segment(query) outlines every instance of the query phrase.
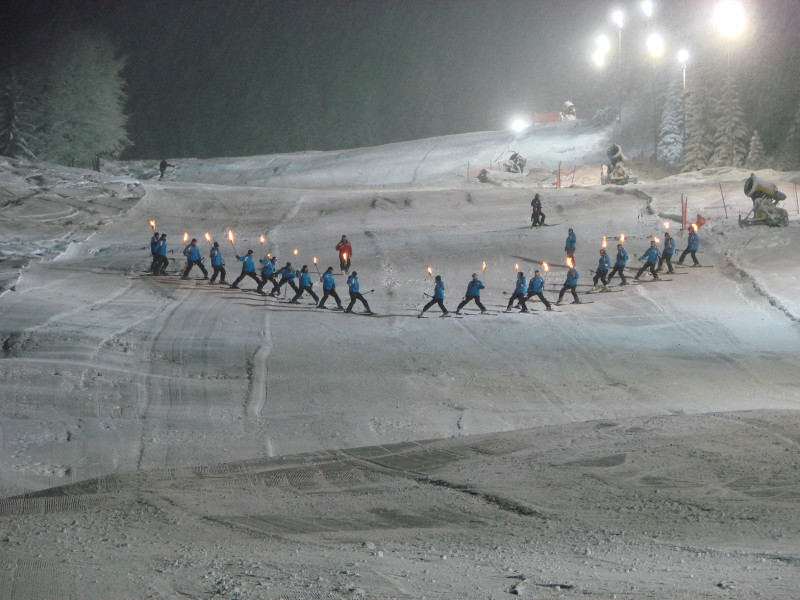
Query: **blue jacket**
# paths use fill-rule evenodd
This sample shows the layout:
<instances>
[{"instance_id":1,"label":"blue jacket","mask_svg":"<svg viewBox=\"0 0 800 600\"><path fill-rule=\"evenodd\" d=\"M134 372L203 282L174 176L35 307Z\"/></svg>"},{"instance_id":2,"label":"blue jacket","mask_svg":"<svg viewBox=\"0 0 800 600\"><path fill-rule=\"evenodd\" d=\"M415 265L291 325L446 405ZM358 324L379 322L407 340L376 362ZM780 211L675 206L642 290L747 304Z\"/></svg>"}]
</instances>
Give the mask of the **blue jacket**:
<instances>
[{"instance_id":1,"label":"blue jacket","mask_svg":"<svg viewBox=\"0 0 800 600\"><path fill-rule=\"evenodd\" d=\"M664 245L663 254L673 254L675 246L674 238L665 238Z\"/></svg>"},{"instance_id":2,"label":"blue jacket","mask_svg":"<svg viewBox=\"0 0 800 600\"><path fill-rule=\"evenodd\" d=\"M359 283L356 275L349 275L347 282L348 286L351 293L359 293Z\"/></svg>"},{"instance_id":3,"label":"blue jacket","mask_svg":"<svg viewBox=\"0 0 800 600\"><path fill-rule=\"evenodd\" d=\"M598 271L609 270L610 266L610 259L607 253L601 255L599 259L598 266Z\"/></svg>"},{"instance_id":4,"label":"blue jacket","mask_svg":"<svg viewBox=\"0 0 800 600\"><path fill-rule=\"evenodd\" d=\"M254 272L255 270L254 262L252 256L248 254L244 256L237 256L238 260L244 263L243 266L243 272Z\"/></svg>"},{"instance_id":5,"label":"blue jacket","mask_svg":"<svg viewBox=\"0 0 800 600\"><path fill-rule=\"evenodd\" d=\"M302 272L302 270L299 274L299 285L302 287L311 287L312 283L310 275L308 272Z\"/></svg>"},{"instance_id":6,"label":"blue jacket","mask_svg":"<svg viewBox=\"0 0 800 600\"><path fill-rule=\"evenodd\" d=\"M184 249L184 255L191 261L196 261L201 260L201 253L199 249L196 244L191 244Z\"/></svg>"},{"instance_id":7,"label":"blue jacket","mask_svg":"<svg viewBox=\"0 0 800 600\"><path fill-rule=\"evenodd\" d=\"M536 275L530 282L528 289L528 293L538 293L543 291L544 284L544 280L540 275Z\"/></svg>"},{"instance_id":8,"label":"blue jacket","mask_svg":"<svg viewBox=\"0 0 800 600\"><path fill-rule=\"evenodd\" d=\"M622 248L617 251L615 266L620 266L624 267L628 259L628 255L627 251L623 248Z\"/></svg>"},{"instance_id":9,"label":"blue jacket","mask_svg":"<svg viewBox=\"0 0 800 600\"><path fill-rule=\"evenodd\" d=\"M150 243L151 253L156 255L157 251L160 237L159 239L156 235L152 237Z\"/></svg>"},{"instance_id":10,"label":"blue jacket","mask_svg":"<svg viewBox=\"0 0 800 600\"><path fill-rule=\"evenodd\" d=\"M691 251L693 250L697 250L699 246L699 238L696 232L690 232L688 238L688 244L687 249Z\"/></svg>"},{"instance_id":11,"label":"blue jacket","mask_svg":"<svg viewBox=\"0 0 800 600\"><path fill-rule=\"evenodd\" d=\"M161 256L166 256L167 252L167 246L166 239L164 238L160 238L158 243L157 250L157 254Z\"/></svg>"},{"instance_id":12,"label":"blue jacket","mask_svg":"<svg viewBox=\"0 0 800 600\"><path fill-rule=\"evenodd\" d=\"M433 299L439 299L444 300L445 285L442 279L436 282L434 292Z\"/></svg>"},{"instance_id":13,"label":"blue jacket","mask_svg":"<svg viewBox=\"0 0 800 600\"><path fill-rule=\"evenodd\" d=\"M323 284L323 290L330 290L335 289L335 283L334 276L332 272L326 272L322 275L321 280Z\"/></svg>"},{"instance_id":14,"label":"blue jacket","mask_svg":"<svg viewBox=\"0 0 800 600\"><path fill-rule=\"evenodd\" d=\"M272 275L275 271L276 267L274 262L269 259L261 260L259 262L263 265L261 271L262 275L268 276Z\"/></svg>"},{"instance_id":15,"label":"blue jacket","mask_svg":"<svg viewBox=\"0 0 800 600\"><path fill-rule=\"evenodd\" d=\"M219 248L212 248L210 252L211 266L222 266L223 262Z\"/></svg>"},{"instance_id":16,"label":"blue jacket","mask_svg":"<svg viewBox=\"0 0 800 600\"><path fill-rule=\"evenodd\" d=\"M576 246L576 242L577 238L575 233L573 232L574 233L569 233L566 239L565 246L565 250L570 248L574 249Z\"/></svg>"},{"instance_id":17,"label":"blue jacket","mask_svg":"<svg viewBox=\"0 0 800 600\"><path fill-rule=\"evenodd\" d=\"M472 279L468 284L466 294L468 296L480 297L480 290L485 288L481 281L477 279Z\"/></svg>"},{"instance_id":18,"label":"blue jacket","mask_svg":"<svg viewBox=\"0 0 800 600\"><path fill-rule=\"evenodd\" d=\"M645 259L645 263L648 264L657 263L660 256L660 252L656 246L650 246L642 256L643 259Z\"/></svg>"},{"instance_id":19,"label":"blue jacket","mask_svg":"<svg viewBox=\"0 0 800 600\"><path fill-rule=\"evenodd\" d=\"M578 284L579 274L576 268L572 267L567 273L565 284L570 286Z\"/></svg>"},{"instance_id":20,"label":"blue jacket","mask_svg":"<svg viewBox=\"0 0 800 600\"><path fill-rule=\"evenodd\" d=\"M289 280L294 280L297 274L295 270L287 266L285 266L280 269L276 272L281 276L282 279Z\"/></svg>"},{"instance_id":21,"label":"blue jacket","mask_svg":"<svg viewBox=\"0 0 800 600\"><path fill-rule=\"evenodd\" d=\"M515 294L525 294L527 287L527 281L525 276L517 277L516 281Z\"/></svg>"}]
</instances>

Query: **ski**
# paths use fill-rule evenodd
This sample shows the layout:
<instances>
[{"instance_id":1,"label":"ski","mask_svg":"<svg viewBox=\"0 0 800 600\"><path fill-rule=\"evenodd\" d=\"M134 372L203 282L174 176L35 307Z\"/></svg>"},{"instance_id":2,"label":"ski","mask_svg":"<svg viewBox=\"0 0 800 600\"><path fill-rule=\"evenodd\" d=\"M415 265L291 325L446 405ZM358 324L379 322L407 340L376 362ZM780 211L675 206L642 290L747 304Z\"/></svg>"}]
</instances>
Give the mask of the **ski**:
<instances>
[{"instance_id":1,"label":"ski","mask_svg":"<svg viewBox=\"0 0 800 600\"><path fill-rule=\"evenodd\" d=\"M590 301L573 302L569 302L557 304L557 306L574 305L582 305L594 303L595 302L590 300Z\"/></svg>"},{"instance_id":2,"label":"ski","mask_svg":"<svg viewBox=\"0 0 800 600\"><path fill-rule=\"evenodd\" d=\"M617 289L610 289L608 290L602 290L592 291L590 290L586 292L583 293L587 294L597 294L614 293L621 292L625 290Z\"/></svg>"},{"instance_id":3,"label":"ski","mask_svg":"<svg viewBox=\"0 0 800 600\"><path fill-rule=\"evenodd\" d=\"M659 279L639 280L632 282L633 285L637 285L641 284L650 283L667 282L673 280L670 278L657 278Z\"/></svg>"}]
</instances>

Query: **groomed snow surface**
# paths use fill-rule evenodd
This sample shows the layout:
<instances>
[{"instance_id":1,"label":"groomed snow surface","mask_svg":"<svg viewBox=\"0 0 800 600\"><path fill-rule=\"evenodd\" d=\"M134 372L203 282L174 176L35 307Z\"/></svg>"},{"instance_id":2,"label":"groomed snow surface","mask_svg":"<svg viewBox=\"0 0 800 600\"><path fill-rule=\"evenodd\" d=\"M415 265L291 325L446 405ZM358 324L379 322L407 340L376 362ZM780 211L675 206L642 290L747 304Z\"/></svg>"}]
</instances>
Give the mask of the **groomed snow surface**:
<instances>
[{"instance_id":1,"label":"groomed snow surface","mask_svg":"<svg viewBox=\"0 0 800 600\"><path fill-rule=\"evenodd\" d=\"M798 220L792 173L759 172L787 193L788 228L739 227L737 217L752 205L741 191L747 170L712 170L624 187L591 184L603 157L603 131L548 125L519 139L492 132L350 151L216 160L179 160L163 182L151 163L116 163L101 174L2 159L0 167L0 599L211 598L675 598L796 599L800 587L800 284ZM277 255L279 264L335 266L338 292L346 302L348 290L333 247L345 233L353 245L353 266L376 316L343 313L256 295L248 278L238 290L180 278L184 230L208 253L205 231L221 242L230 281L240 272L226 231L233 229L237 251ZM618 234L626 234L631 267L668 220L680 253L687 243L679 225L681 194L709 221L700 231L702 269L682 267L664 282L636 284L586 296L604 235L613 255ZM543 260L551 263L546 295L553 302L564 277L564 241L569 226L578 234L577 262L584 304L546 313L537 301L532 314L504 313L518 267L530 277ZM463 318L439 318L438 307L416 319L434 285L427 266L446 281L446 306L454 311L474 271L483 279L487 316L468 304ZM521 151L535 171L528 177L482 184L466 178L467 166L505 159L509 149ZM150 218L168 237L171 277L142 275L149 264ZM580 168L582 187L552 188L557 161ZM549 227L529 229L530 198L540 192Z\"/></svg>"}]
</instances>

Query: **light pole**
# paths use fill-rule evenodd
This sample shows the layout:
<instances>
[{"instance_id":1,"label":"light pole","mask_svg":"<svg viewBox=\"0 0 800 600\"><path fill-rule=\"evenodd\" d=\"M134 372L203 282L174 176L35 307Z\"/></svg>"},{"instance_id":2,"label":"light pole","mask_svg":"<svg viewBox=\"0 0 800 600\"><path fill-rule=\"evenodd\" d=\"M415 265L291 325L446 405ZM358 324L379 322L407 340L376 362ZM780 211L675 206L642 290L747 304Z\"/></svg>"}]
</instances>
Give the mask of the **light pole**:
<instances>
[{"instance_id":1,"label":"light pole","mask_svg":"<svg viewBox=\"0 0 800 600\"><path fill-rule=\"evenodd\" d=\"M662 37L657 33L652 33L647 39L646 43L648 52L652 60L651 64L652 94L651 103L653 115L654 154L654 157L657 161L658 135L656 103L655 82L655 60L663 55L664 47L664 42Z\"/></svg>"},{"instance_id":2,"label":"light pole","mask_svg":"<svg viewBox=\"0 0 800 600\"><path fill-rule=\"evenodd\" d=\"M682 69L682 109L683 113L682 122L682 143L685 148L686 141L686 78L687 62L689 58L689 52L685 49L681 49L677 55L677 59Z\"/></svg>"},{"instance_id":3,"label":"light pole","mask_svg":"<svg viewBox=\"0 0 800 600\"><path fill-rule=\"evenodd\" d=\"M746 22L746 15L743 5L737 0L723 0L716 5L713 15L713 22L720 33L727 41L727 70L726 95L730 99L732 91L731 58L731 41L739 36L744 30ZM734 158L733 135L730 135L729 160L729 165L733 166Z\"/></svg>"},{"instance_id":4,"label":"light pole","mask_svg":"<svg viewBox=\"0 0 800 600\"><path fill-rule=\"evenodd\" d=\"M621 34L624 23L624 13L620 10L615 10L612 15L613 22L617 25L618 31L618 65L617 76L618 98L618 122L621 123L622 119L622 89L623 85L622 72L622 63L621 59L622 53L621 38Z\"/></svg>"}]
</instances>

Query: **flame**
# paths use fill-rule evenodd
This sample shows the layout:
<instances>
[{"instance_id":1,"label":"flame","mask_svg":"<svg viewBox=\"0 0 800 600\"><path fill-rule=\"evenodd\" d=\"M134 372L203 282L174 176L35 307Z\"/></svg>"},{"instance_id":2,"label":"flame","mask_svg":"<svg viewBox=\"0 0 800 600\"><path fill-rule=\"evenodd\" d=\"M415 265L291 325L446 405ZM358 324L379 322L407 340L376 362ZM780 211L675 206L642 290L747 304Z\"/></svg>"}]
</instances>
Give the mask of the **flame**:
<instances>
[{"instance_id":1,"label":"flame","mask_svg":"<svg viewBox=\"0 0 800 600\"><path fill-rule=\"evenodd\" d=\"M670 227L670 225L669 221L665 221L663 225L664 225L665 229L667 229L667 231Z\"/></svg>"},{"instance_id":2,"label":"flame","mask_svg":"<svg viewBox=\"0 0 800 600\"><path fill-rule=\"evenodd\" d=\"M567 258L566 263L569 268L573 268L574 264L572 258Z\"/></svg>"},{"instance_id":3,"label":"flame","mask_svg":"<svg viewBox=\"0 0 800 600\"><path fill-rule=\"evenodd\" d=\"M519 269L519 264L517 263L515 263L514 267L517 272Z\"/></svg>"},{"instance_id":4,"label":"flame","mask_svg":"<svg viewBox=\"0 0 800 600\"><path fill-rule=\"evenodd\" d=\"M233 244L234 242L234 235L232 231L232 230L229 229L228 236L229 241Z\"/></svg>"},{"instance_id":5,"label":"flame","mask_svg":"<svg viewBox=\"0 0 800 600\"><path fill-rule=\"evenodd\" d=\"M433 275L432 267L428 266L430 267L427 267L427 271L429 275Z\"/></svg>"},{"instance_id":6,"label":"flame","mask_svg":"<svg viewBox=\"0 0 800 600\"><path fill-rule=\"evenodd\" d=\"M298 249L294 249L293 253L295 257L296 256L298 255Z\"/></svg>"},{"instance_id":7,"label":"flame","mask_svg":"<svg viewBox=\"0 0 800 600\"><path fill-rule=\"evenodd\" d=\"M348 255L345 251L345 253L343 253L343 260L347 261Z\"/></svg>"},{"instance_id":8,"label":"flame","mask_svg":"<svg viewBox=\"0 0 800 600\"><path fill-rule=\"evenodd\" d=\"M542 262L542 266L546 274L549 270L549 264L546 262Z\"/></svg>"},{"instance_id":9,"label":"flame","mask_svg":"<svg viewBox=\"0 0 800 600\"><path fill-rule=\"evenodd\" d=\"M185 244L188 240L188 232L184 232L183 239L183 240Z\"/></svg>"},{"instance_id":10,"label":"flame","mask_svg":"<svg viewBox=\"0 0 800 600\"><path fill-rule=\"evenodd\" d=\"M607 246L607 240L606 236L603 236L602 247L602 248L606 248Z\"/></svg>"},{"instance_id":11,"label":"flame","mask_svg":"<svg viewBox=\"0 0 800 600\"><path fill-rule=\"evenodd\" d=\"M485 274L486 268L486 263L484 260L482 263L482 269Z\"/></svg>"},{"instance_id":12,"label":"flame","mask_svg":"<svg viewBox=\"0 0 800 600\"><path fill-rule=\"evenodd\" d=\"M271 258L272 254L271 256L271 253L267 253L267 258Z\"/></svg>"},{"instance_id":13,"label":"flame","mask_svg":"<svg viewBox=\"0 0 800 600\"><path fill-rule=\"evenodd\" d=\"M149 223L153 230L155 230L156 225L156 221L154 220L150 220Z\"/></svg>"},{"instance_id":14,"label":"flame","mask_svg":"<svg viewBox=\"0 0 800 600\"><path fill-rule=\"evenodd\" d=\"M692 223L691 226L692 230L696 232L698 231L698 227L696 223Z\"/></svg>"},{"instance_id":15,"label":"flame","mask_svg":"<svg viewBox=\"0 0 800 600\"><path fill-rule=\"evenodd\" d=\"M624 243L625 239L626 239L624 233L622 233L621 235L620 233L619 239L620 243Z\"/></svg>"},{"instance_id":16,"label":"flame","mask_svg":"<svg viewBox=\"0 0 800 600\"><path fill-rule=\"evenodd\" d=\"M661 240L656 236L653 237L655 238L653 238L656 243L660 243Z\"/></svg>"},{"instance_id":17,"label":"flame","mask_svg":"<svg viewBox=\"0 0 800 600\"><path fill-rule=\"evenodd\" d=\"M260 243L263 245L265 241L265 238L263 234L260 237Z\"/></svg>"},{"instance_id":18,"label":"flame","mask_svg":"<svg viewBox=\"0 0 800 600\"><path fill-rule=\"evenodd\" d=\"M206 240L211 243L212 239L209 233L207 232L206 231L205 235Z\"/></svg>"},{"instance_id":19,"label":"flame","mask_svg":"<svg viewBox=\"0 0 800 600\"><path fill-rule=\"evenodd\" d=\"M316 266L317 262L317 257L313 257L313 262Z\"/></svg>"}]
</instances>

